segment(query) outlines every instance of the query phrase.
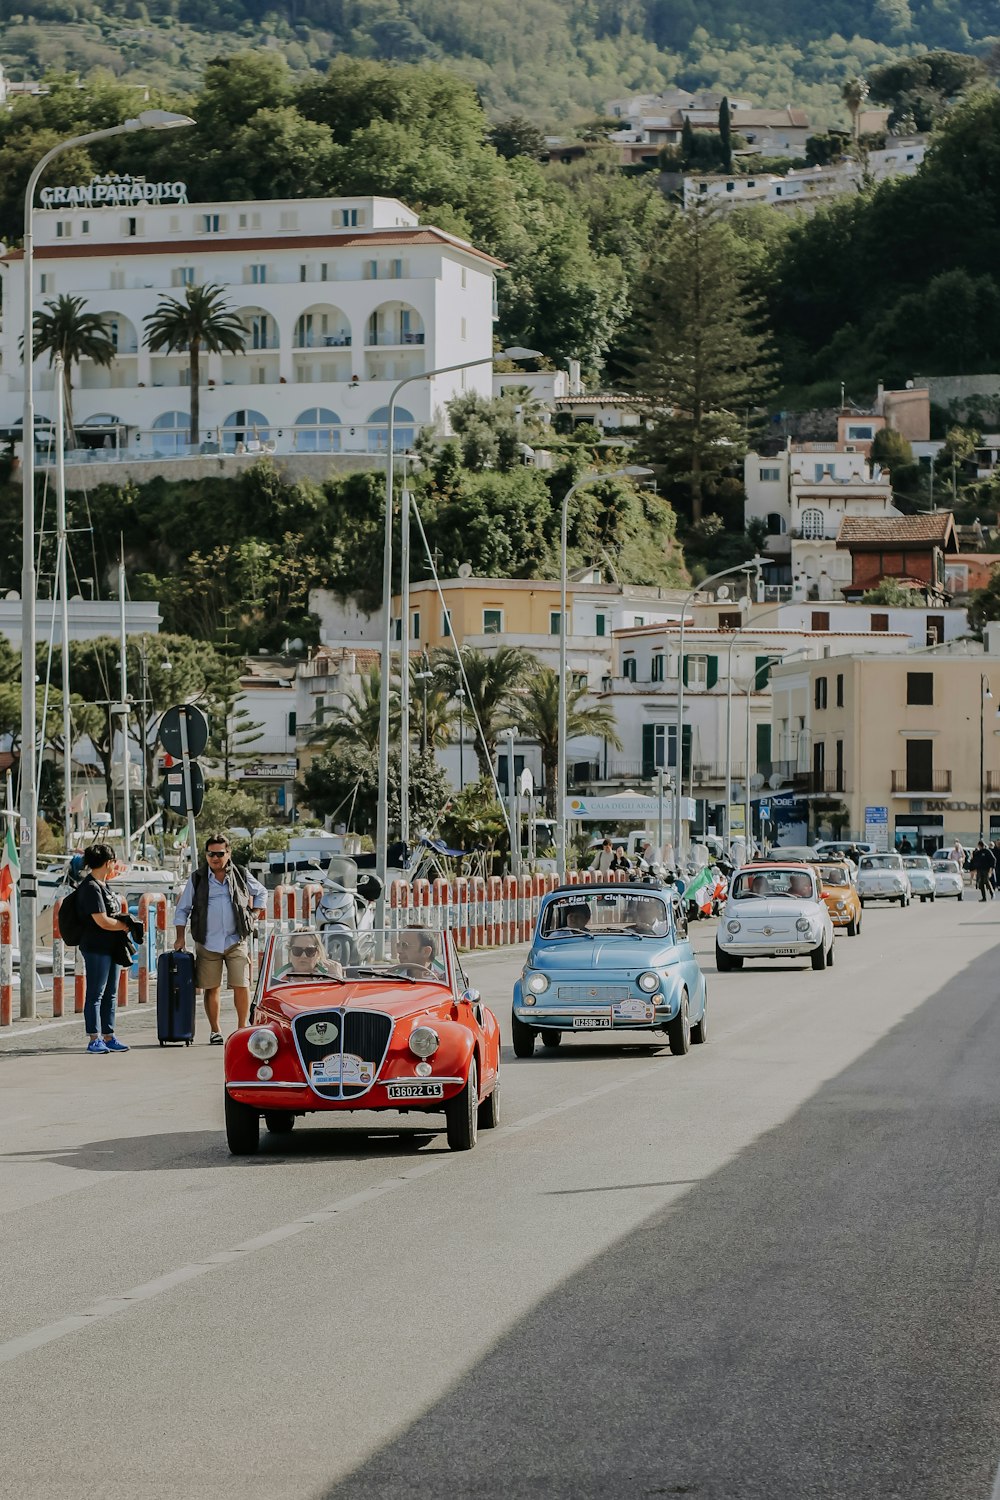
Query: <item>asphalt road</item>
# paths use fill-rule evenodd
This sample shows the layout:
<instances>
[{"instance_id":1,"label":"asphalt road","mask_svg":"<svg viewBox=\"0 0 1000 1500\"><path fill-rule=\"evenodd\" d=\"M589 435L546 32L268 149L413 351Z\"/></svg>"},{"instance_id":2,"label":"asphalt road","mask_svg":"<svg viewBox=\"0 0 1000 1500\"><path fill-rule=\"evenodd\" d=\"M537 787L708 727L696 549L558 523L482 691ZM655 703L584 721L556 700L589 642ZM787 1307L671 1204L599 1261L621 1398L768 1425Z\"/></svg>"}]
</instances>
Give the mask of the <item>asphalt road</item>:
<instances>
[{"instance_id":1,"label":"asphalt road","mask_svg":"<svg viewBox=\"0 0 1000 1500\"><path fill-rule=\"evenodd\" d=\"M838 939L834 970L756 968L716 977L708 924L696 931L710 977L711 1041L682 1059L643 1043L619 1047L584 1038L519 1063L504 1049L504 1125L467 1154L449 1154L442 1137L369 1115L370 1133L340 1124L303 1127L244 1162L228 1158L222 1133L221 1059L217 1048L159 1051L146 1014L130 1009L121 1025L129 1055L85 1056L79 1023L0 1039L0 1496L28 1500L373 1500L378 1497L576 1500L686 1495L701 1500L988 1500L1000 1456L1000 1006L997 1002L1000 908L968 902L867 910L863 936ZM521 954L470 955L469 968L508 1029L509 991Z\"/></svg>"}]
</instances>

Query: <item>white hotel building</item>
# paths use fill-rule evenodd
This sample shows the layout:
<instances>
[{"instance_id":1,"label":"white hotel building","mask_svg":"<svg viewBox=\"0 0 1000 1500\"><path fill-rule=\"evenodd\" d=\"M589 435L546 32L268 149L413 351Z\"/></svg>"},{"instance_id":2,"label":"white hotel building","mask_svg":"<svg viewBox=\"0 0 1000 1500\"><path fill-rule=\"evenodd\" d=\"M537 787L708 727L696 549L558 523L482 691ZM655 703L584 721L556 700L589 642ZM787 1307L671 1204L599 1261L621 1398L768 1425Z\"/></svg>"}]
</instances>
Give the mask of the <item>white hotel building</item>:
<instances>
[{"instance_id":1,"label":"white hotel building","mask_svg":"<svg viewBox=\"0 0 1000 1500\"><path fill-rule=\"evenodd\" d=\"M189 453L189 355L153 353L144 344L144 320L165 297L182 297L187 285L220 284L248 332L242 354L202 354L199 453L249 451L365 453L386 448L387 403L393 385L407 375L481 356L482 365L405 388L396 409L400 445L410 442L416 425L445 423L444 403L466 389L491 396L496 260L456 237L424 224L400 200L377 197L187 204L181 183L178 201L130 203L112 207L53 203L51 191L35 213L34 292L36 310L62 293L82 297L88 310L103 316L118 350L109 368L85 360L74 371L74 420L80 441L133 458ZM0 424L10 427L20 418L22 401L23 268L20 250L0 255L3 316L0 337ZM45 355L35 364L36 419L52 416L53 373Z\"/></svg>"}]
</instances>

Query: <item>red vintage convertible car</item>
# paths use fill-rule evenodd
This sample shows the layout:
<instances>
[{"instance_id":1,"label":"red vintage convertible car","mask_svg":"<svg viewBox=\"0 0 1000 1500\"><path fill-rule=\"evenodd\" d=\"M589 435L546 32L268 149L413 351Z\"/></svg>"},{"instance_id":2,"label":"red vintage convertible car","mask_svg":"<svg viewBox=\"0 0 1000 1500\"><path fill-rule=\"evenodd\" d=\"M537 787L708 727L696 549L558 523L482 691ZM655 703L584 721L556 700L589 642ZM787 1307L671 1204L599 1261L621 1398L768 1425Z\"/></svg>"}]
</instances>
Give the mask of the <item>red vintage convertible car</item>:
<instances>
[{"instance_id":1,"label":"red vintage convertible car","mask_svg":"<svg viewBox=\"0 0 1000 1500\"><path fill-rule=\"evenodd\" d=\"M449 1146L456 1151L475 1147L479 1127L494 1128L500 1120L500 1033L496 1017L469 985L450 936L415 926L396 931L318 933L310 928L270 937L248 1025L229 1037L225 1051L225 1114L228 1145L232 1154L249 1155L258 1149L261 1115L269 1132L290 1132L296 1117L307 1113L379 1110L444 1112Z\"/></svg>"}]
</instances>

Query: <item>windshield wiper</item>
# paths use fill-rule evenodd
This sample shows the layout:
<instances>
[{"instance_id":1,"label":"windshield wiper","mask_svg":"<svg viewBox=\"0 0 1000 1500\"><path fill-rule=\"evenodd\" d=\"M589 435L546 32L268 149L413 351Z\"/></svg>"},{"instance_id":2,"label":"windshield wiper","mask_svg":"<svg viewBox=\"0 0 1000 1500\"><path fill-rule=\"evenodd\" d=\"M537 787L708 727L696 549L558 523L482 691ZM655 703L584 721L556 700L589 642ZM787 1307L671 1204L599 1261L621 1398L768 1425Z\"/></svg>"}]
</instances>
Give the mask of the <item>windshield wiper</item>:
<instances>
[{"instance_id":1,"label":"windshield wiper","mask_svg":"<svg viewBox=\"0 0 1000 1500\"><path fill-rule=\"evenodd\" d=\"M552 938L571 937L584 937L592 939L596 935L588 929L580 929L560 928L552 931L544 935L546 939Z\"/></svg>"}]
</instances>

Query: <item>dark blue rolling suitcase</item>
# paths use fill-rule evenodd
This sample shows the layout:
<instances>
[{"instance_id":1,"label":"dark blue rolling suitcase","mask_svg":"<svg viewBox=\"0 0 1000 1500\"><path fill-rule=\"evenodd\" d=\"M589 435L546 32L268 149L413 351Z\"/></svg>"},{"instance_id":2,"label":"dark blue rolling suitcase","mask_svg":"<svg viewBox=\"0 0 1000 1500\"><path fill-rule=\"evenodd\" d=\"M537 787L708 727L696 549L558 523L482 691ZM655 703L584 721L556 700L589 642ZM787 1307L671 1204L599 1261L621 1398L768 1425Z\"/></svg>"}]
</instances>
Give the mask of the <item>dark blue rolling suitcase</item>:
<instances>
[{"instance_id":1,"label":"dark blue rolling suitcase","mask_svg":"<svg viewBox=\"0 0 1000 1500\"><path fill-rule=\"evenodd\" d=\"M196 1006L194 956L188 952L170 951L159 956L157 964L156 1004L157 1008L157 1031L160 1047L169 1042L190 1045L194 1039Z\"/></svg>"}]
</instances>

